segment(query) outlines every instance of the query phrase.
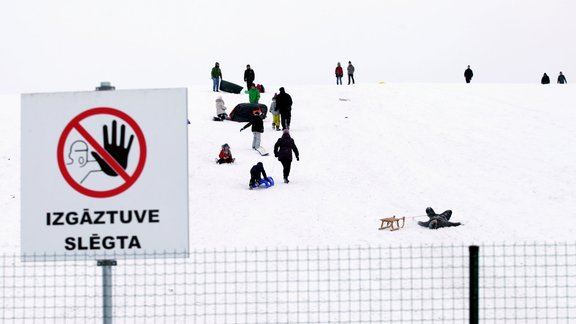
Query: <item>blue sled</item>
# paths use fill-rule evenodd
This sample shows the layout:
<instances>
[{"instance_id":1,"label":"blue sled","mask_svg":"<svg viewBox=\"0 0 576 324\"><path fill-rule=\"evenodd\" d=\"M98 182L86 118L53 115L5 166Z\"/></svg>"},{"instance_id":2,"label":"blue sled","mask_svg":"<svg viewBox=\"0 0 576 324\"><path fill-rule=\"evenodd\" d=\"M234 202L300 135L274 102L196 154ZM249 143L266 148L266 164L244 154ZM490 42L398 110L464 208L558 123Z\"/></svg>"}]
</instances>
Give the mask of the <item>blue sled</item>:
<instances>
[{"instance_id":1,"label":"blue sled","mask_svg":"<svg viewBox=\"0 0 576 324\"><path fill-rule=\"evenodd\" d=\"M274 186L274 179L271 177L266 178L268 179L262 179L259 184L260 185L254 186L250 186L250 189L259 188L268 188Z\"/></svg>"}]
</instances>

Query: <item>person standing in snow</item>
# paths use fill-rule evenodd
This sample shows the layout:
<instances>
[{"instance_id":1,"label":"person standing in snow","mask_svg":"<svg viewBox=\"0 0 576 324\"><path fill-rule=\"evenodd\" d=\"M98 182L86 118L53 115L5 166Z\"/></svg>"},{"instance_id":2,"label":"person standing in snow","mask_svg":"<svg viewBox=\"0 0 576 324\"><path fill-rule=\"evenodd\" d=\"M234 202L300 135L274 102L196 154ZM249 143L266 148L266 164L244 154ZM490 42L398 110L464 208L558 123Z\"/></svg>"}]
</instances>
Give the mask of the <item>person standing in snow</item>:
<instances>
[{"instance_id":1,"label":"person standing in snow","mask_svg":"<svg viewBox=\"0 0 576 324\"><path fill-rule=\"evenodd\" d=\"M541 84L548 84L550 83L550 79L548 75L545 72L541 80Z\"/></svg>"},{"instance_id":2,"label":"person standing in snow","mask_svg":"<svg viewBox=\"0 0 576 324\"><path fill-rule=\"evenodd\" d=\"M557 82L559 84L567 84L567 81L565 77L562 72L560 72L558 77Z\"/></svg>"},{"instance_id":3,"label":"person standing in snow","mask_svg":"<svg viewBox=\"0 0 576 324\"><path fill-rule=\"evenodd\" d=\"M252 126L251 131L252 129L253 137L252 148L254 149L258 149L261 145L261 135L264 131L264 127L263 122L260 111L256 110L255 110L252 117L250 122L248 122L245 126L240 129L240 132L249 127Z\"/></svg>"},{"instance_id":4,"label":"person standing in snow","mask_svg":"<svg viewBox=\"0 0 576 324\"><path fill-rule=\"evenodd\" d=\"M336 67L335 72L337 82L337 86L338 84L342 85L343 70L340 62L338 62Z\"/></svg>"},{"instance_id":5,"label":"person standing in snow","mask_svg":"<svg viewBox=\"0 0 576 324\"><path fill-rule=\"evenodd\" d=\"M229 163L233 163L235 159L232 156L229 145L226 143L222 145L221 150L219 154L219 158L217 161L218 164Z\"/></svg>"},{"instance_id":6,"label":"person standing in snow","mask_svg":"<svg viewBox=\"0 0 576 324\"><path fill-rule=\"evenodd\" d=\"M247 85L247 89L251 89L250 88L255 79L255 74L254 70L252 70L249 64L248 64L246 69L244 73L244 81L245 81Z\"/></svg>"},{"instance_id":7,"label":"person standing in snow","mask_svg":"<svg viewBox=\"0 0 576 324\"><path fill-rule=\"evenodd\" d=\"M291 121L291 114L292 106L293 102L291 96L285 92L285 90L282 86L279 90L280 93L277 95L276 100L277 109L279 110L280 114L282 129L289 129Z\"/></svg>"},{"instance_id":8,"label":"person standing in snow","mask_svg":"<svg viewBox=\"0 0 576 324\"><path fill-rule=\"evenodd\" d=\"M252 189L256 187L260 184L261 181L266 180L264 181L269 181L263 166L263 162L258 162L257 164L253 166L250 170L250 175L251 177L249 183L249 188Z\"/></svg>"},{"instance_id":9,"label":"person standing in snow","mask_svg":"<svg viewBox=\"0 0 576 324\"><path fill-rule=\"evenodd\" d=\"M249 90L245 91L249 96L249 102L252 103L258 103L258 102L260 98L260 92L253 83L249 86Z\"/></svg>"},{"instance_id":10,"label":"person standing in snow","mask_svg":"<svg viewBox=\"0 0 576 324\"><path fill-rule=\"evenodd\" d=\"M423 222L419 221L418 224L424 227L427 227L431 229L436 229L444 227L450 227L462 225L458 222L451 222L449 221L452 214L452 210L447 210L440 214L436 214L432 208L428 207L426 210L426 213L430 220Z\"/></svg>"},{"instance_id":11,"label":"person standing in snow","mask_svg":"<svg viewBox=\"0 0 576 324\"><path fill-rule=\"evenodd\" d=\"M292 160L292 153L293 151L297 161L299 161L299 152L294 141L290 136L288 129L285 129L282 136L279 138L274 146L274 154L279 160L283 166L283 171L284 183L290 183L288 178L290 173Z\"/></svg>"},{"instance_id":12,"label":"person standing in snow","mask_svg":"<svg viewBox=\"0 0 576 324\"><path fill-rule=\"evenodd\" d=\"M348 84L349 86L351 81L353 85L354 84L355 84L354 76L355 69L350 60L347 68L348 78Z\"/></svg>"},{"instance_id":13,"label":"person standing in snow","mask_svg":"<svg viewBox=\"0 0 576 324\"><path fill-rule=\"evenodd\" d=\"M270 113L271 113L273 117L272 124L272 129L275 130L279 131L280 129L280 115L279 111L277 107L276 100L277 94L275 93L272 99L272 102L270 106Z\"/></svg>"},{"instance_id":14,"label":"person standing in snow","mask_svg":"<svg viewBox=\"0 0 576 324\"><path fill-rule=\"evenodd\" d=\"M215 92L219 92L219 84L222 77L221 68L220 70L219 64L220 63L216 62L214 67L212 68L211 73L211 77L213 81L213 91Z\"/></svg>"},{"instance_id":15,"label":"person standing in snow","mask_svg":"<svg viewBox=\"0 0 576 324\"><path fill-rule=\"evenodd\" d=\"M470 83L471 80L473 76L473 72L470 67L470 65L468 65L468 66L464 73L465 78L466 82L466 83Z\"/></svg>"}]
</instances>

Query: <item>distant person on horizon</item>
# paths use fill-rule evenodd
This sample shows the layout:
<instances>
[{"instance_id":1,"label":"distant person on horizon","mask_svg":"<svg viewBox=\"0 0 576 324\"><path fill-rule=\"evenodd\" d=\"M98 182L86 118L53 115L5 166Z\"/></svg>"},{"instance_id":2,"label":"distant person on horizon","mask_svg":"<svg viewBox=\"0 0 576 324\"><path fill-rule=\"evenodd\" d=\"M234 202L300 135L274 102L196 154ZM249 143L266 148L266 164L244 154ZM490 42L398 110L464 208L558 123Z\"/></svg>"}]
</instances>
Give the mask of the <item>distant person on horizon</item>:
<instances>
[{"instance_id":1,"label":"distant person on horizon","mask_svg":"<svg viewBox=\"0 0 576 324\"><path fill-rule=\"evenodd\" d=\"M339 84L342 85L343 70L339 61L335 70L337 85Z\"/></svg>"},{"instance_id":2,"label":"distant person on horizon","mask_svg":"<svg viewBox=\"0 0 576 324\"><path fill-rule=\"evenodd\" d=\"M541 84L548 84L550 83L550 79L548 75L545 72L541 80Z\"/></svg>"},{"instance_id":3,"label":"distant person on horizon","mask_svg":"<svg viewBox=\"0 0 576 324\"><path fill-rule=\"evenodd\" d=\"M276 105L279 112L280 112L282 129L289 129L291 121L291 111L293 102L291 96L285 92L285 90L282 86L279 90L279 94L276 97Z\"/></svg>"},{"instance_id":4,"label":"distant person on horizon","mask_svg":"<svg viewBox=\"0 0 576 324\"><path fill-rule=\"evenodd\" d=\"M244 73L244 81L246 82L247 86L247 90L249 90L252 83L254 82L255 78L255 74L254 70L252 70L249 64L248 64L246 69Z\"/></svg>"},{"instance_id":5,"label":"distant person on horizon","mask_svg":"<svg viewBox=\"0 0 576 324\"><path fill-rule=\"evenodd\" d=\"M468 65L468 66L464 73L465 78L466 82L466 83L470 83L471 80L473 76L473 72L470 67L470 65Z\"/></svg>"},{"instance_id":6,"label":"distant person on horizon","mask_svg":"<svg viewBox=\"0 0 576 324\"><path fill-rule=\"evenodd\" d=\"M216 62L214 67L212 68L211 73L211 77L213 81L213 91L215 92L219 92L219 84L222 77L221 68L220 70L219 64L220 63Z\"/></svg>"},{"instance_id":7,"label":"distant person on horizon","mask_svg":"<svg viewBox=\"0 0 576 324\"><path fill-rule=\"evenodd\" d=\"M279 138L274 146L274 156L277 157L283 166L283 173L284 183L289 183L288 177L290 173L292 160L292 152L294 152L297 161L299 161L299 152L296 146L294 141L291 137L288 129L285 129L282 136Z\"/></svg>"},{"instance_id":8,"label":"distant person on horizon","mask_svg":"<svg viewBox=\"0 0 576 324\"><path fill-rule=\"evenodd\" d=\"M354 76L353 75L355 71L355 69L350 60L347 68L348 78L348 84L349 86L351 81L353 85L354 84L355 84Z\"/></svg>"},{"instance_id":9,"label":"distant person on horizon","mask_svg":"<svg viewBox=\"0 0 576 324\"><path fill-rule=\"evenodd\" d=\"M558 77L557 82L559 84L567 84L567 81L565 77L562 72L560 72Z\"/></svg>"}]
</instances>

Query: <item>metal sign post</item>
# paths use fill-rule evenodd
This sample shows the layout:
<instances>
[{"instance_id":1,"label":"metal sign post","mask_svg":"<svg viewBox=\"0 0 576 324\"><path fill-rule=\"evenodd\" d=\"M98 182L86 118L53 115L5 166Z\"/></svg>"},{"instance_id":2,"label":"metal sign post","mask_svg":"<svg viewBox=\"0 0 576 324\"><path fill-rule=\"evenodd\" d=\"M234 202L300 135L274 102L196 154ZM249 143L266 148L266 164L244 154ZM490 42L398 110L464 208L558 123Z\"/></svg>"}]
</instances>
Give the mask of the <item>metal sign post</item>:
<instances>
[{"instance_id":1,"label":"metal sign post","mask_svg":"<svg viewBox=\"0 0 576 324\"><path fill-rule=\"evenodd\" d=\"M103 324L112 324L113 320L113 314L112 291L112 267L117 265L117 260L97 260L97 266L102 267L102 278L103 314Z\"/></svg>"}]
</instances>

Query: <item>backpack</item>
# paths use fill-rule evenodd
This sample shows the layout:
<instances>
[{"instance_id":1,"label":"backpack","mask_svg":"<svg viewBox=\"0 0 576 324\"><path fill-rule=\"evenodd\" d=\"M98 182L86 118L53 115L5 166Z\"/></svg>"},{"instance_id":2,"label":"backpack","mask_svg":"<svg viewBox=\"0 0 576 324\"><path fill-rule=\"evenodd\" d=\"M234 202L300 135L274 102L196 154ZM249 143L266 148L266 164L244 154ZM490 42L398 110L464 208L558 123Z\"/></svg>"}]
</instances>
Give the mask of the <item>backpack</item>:
<instances>
[{"instance_id":1,"label":"backpack","mask_svg":"<svg viewBox=\"0 0 576 324\"><path fill-rule=\"evenodd\" d=\"M264 93L265 91L265 89L263 85L261 84L259 84L256 86L260 93Z\"/></svg>"}]
</instances>

